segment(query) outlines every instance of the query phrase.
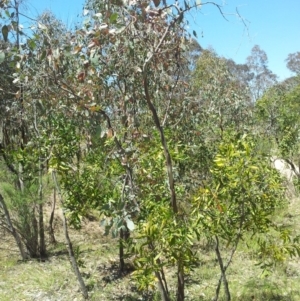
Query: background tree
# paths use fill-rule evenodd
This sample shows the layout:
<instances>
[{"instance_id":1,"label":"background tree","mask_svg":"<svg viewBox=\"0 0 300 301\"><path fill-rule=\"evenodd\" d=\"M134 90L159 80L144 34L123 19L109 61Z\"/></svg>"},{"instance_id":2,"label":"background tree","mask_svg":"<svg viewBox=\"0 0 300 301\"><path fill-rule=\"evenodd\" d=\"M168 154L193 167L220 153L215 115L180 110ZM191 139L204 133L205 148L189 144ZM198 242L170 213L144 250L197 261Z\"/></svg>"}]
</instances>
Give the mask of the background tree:
<instances>
[{"instance_id":1,"label":"background tree","mask_svg":"<svg viewBox=\"0 0 300 301\"><path fill-rule=\"evenodd\" d=\"M273 148L275 155L277 149L277 154L287 162L298 176L299 178L299 133L300 129L299 124L299 113L298 115L299 107L300 87L299 83L297 84L297 79L294 79L291 85L285 82L281 84L276 85L269 90L265 94L257 103L256 107L257 117L262 123L263 136L266 137L266 141L269 141L269 147Z\"/></svg>"},{"instance_id":2,"label":"background tree","mask_svg":"<svg viewBox=\"0 0 300 301\"><path fill-rule=\"evenodd\" d=\"M300 74L300 52L295 52L297 53L293 53L289 54L286 60L287 66L287 68L298 75Z\"/></svg>"},{"instance_id":3,"label":"background tree","mask_svg":"<svg viewBox=\"0 0 300 301\"><path fill-rule=\"evenodd\" d=\"M15 87L10 90L15 92L6 93L2 102L5 103L4 112L1 127L1 141L0 150L7 167L14 176L14 179L10 178L14 181L18 191L16 194L11 194L11 200L14 204L14 208L18 214L18 218L17 225L27 249L28 252L31 257L46 256L44 233L42 202L42 197L38 198L32 197L31 202L27 196L35 192L34 190L42 196L42 183L41 165L36 152L31 153L32 148L27 146L33 132L32 130L35 126L34 118L30 119L25 108L26 102L24 99L24 86L19 80L8 75ZM20 28L20 1L11 1L6 3L5 11L6 19L6 24L2 26L2 33L6 48L1 52L5 54L5 59L2 65L8 64L15 74L19 71L27 60L26 53L20 46L20 37L24 35ZM39 180L41 185L36 185ZM6 192L12 192L11 188Z\"/></svg>"},{"instance_id":4,"label":"background tree","mask_svg":"<svg viewBox=\"0 0 300 301\"><path fill-rule=\"evenodd\" d=\"M255 139L250 136L226 132L224 139L219 145L218 150L211 168L211 179L205 187L201 188L195 201L194 204L198 218L198 224L208 238L215 240L215 250L221 272L220 280L217 287L215 300L218 300L222 281L225 289L226 300L231 300L231 296L227 279L226 272L231 262L235 252L238 246L248 234L253 238L262 233L269 232L273 226L271 217L277 209L282 207L285 204L284 191L279 174L272 168L264 154L259 152L257 148ZM226 263L222 254L222 244L233 247L230 255Z\"/></svg>"},{"instance_id":5,"label":"background tree","mask_svg":"<svg viewBox=\"0 0 300 301\"><path fill-rule=\"evenodd\" d=\"M248 93L244 86L239 84L239 80L232 71L232 68L229 68L227 60L218 56L217 54L209 50L205 50L199 58L193 75L192 86L192 93L194 93L194 99L191 105L192 112L194 107L198 118L197 122L207 139L211 139L216 142L222 140L222 134L226 129L233 128L242 130L247 127L247 121L251 115L251 110Z\"/></svg>"},{"instance_id":6,"label":"background tree","mask_svg":"<svg viewBox=\"0 0 300 301\"><path fill-rule=\"evenodd\" d=\"M234 78L235 78L237 82L241 87L242 88L248 90L248 93L250 93L250 82L253 78L254 75L250 70L249 66L246 64L239 64L235 63L232 59L228 59L227 61L226 59L227 66L228 64L229 71L233 77Z\"/></svg>"},{"instance_id":7,"label":"background tree","mask_svg":"<svg viewBox=\"0 0 300 301\"><path fill-rule=\"evenodd\" d=\"M256 44L251 51L251 55L247 59L247 65L250 71L254 75L250 82L250 86L252 97L253 102L257 101L263 94L266 90L277 82L277 77L268 67L268 58L266 53Z\"/></svg>"}]
</instances>

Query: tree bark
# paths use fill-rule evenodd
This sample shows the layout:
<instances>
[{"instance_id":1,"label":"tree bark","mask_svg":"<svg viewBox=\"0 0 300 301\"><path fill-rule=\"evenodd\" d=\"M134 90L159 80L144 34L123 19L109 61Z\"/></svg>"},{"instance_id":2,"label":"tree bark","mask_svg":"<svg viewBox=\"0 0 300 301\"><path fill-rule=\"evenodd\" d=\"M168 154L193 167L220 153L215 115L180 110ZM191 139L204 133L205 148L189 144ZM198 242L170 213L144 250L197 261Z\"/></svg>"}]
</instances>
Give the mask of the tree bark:
<instances>
[{"instance_id":1,"label":"tree bark","mask_svg":"<svg viewBox=\"0 0 300 301\"><path fill-rule=\"evenodd\" d=\"M54 187L53 192L53 200L51 212L49 222L49 233L50 243L54 244L56 241L54 233L53 223L54 219L54 214L56 203L56 190Z\"/></svg>"},{"instance_id":2,"label":"tree bark","mask_svg":"<svg viewBox=\"0 0 300 301\"><path fill-rule=\"evenodd\" d=\"M39 235L38 226L38 222L36 218L35 207L32 212L29 213L29 217L30 219L27 225L26 226L26 230L22 228L23 234L24 237L25 235L26 242L26 246L32 258L38 258L39 256L39 246L38 241Z\"/></svg>"},{"instance_id":3,"label":"tree bark","mask_svg":"<svg viewBox=\"0 0 300 301\"><path fill-rule=\"evenodd\" d=\"M69 253L69 257L75 274L79 283L82 293L83 297L88 300L88 291L86 287L79 269L75 256L71 241L69 236L68 229L67 221L64 210L63 209L63 201L61 193L58 184L55 171L54 172L53 170L52 175L56 189L62 207L62 211L63 225L66 242L66 245Z\"/></svg>"},{"instance_id":4,"label":"tree bark","mask_svg":"<svg viewBox=\"0 0 300 301\"><path fill-rule=\"evenodd\" d=\"M43 159L39 158L39 203L39 249L40 257L43 258L46 256L46 249L45 238L44 225L43 206L43 190L42 171L42 160Z\"/></svg>"},{"instance_id":5,"label":"tree bark","mask_svg":"<svg viewBox=\"0 0 300 301\"><path fill-rule=\"evenodd\" d=\"M216 245L215 249L217 257L221 272L221 277L220 277L216 291L216 295L214 301L217 301L219 297L220 289L222 281L223 283L225 292L226 300L227 301L231 301L231 297L230 293L229 286L226 276L226 270L228 266L224 266L223 261L219 248L219 240L217 236L216 238Z\"/></svg>"},{"instance_id":6,"label":"tree bark","mask_svg":"<svg viewBox=\"0 0 300 301\"><path fill-rule=\"evenodd\" d=\"M43 258L47 256L45 240L44 223L43 208L43 204L39 204L39 249L40 257Z\"/></svg>"},{"instance_id":7,"label":"tree bark","mask_svg":"<svg viewBox=\"0 0 300 301\"><path fill-rule=\"evenodd\" d=\"M180 259L177 264L178 266L177 284L177 301L184 301L185 295L185 288L184 271L183 265Z\"/></svg>"},{"instance_id":8,"label":"tree bark","mask_svg":"<svg viewBox=\"0 0 300 301\"><path fill-rule=\"evenodd\" d=\"M162 278L162 274L161 276L160 272L155 272L155 275L158 280L157 286L158 284L158 291L160 292L161 298L162 301L170 301L169 293L166 286L166 282L165 284Z\"/></svg>"},{"instance_id":9,"label":"tree bark","mask_svg":"<svg viewBox=\"0 0 300 301\"><path fill-rule=\"evenodd\" d=\"M121 227L120 231L119 246L119 257L120 271L121 273L124 272L125 268L124 255L124 247L123 243L124 239L124 232L122 231L124 231Z\"/></svg>"},{"instance_id":10,"label":"tree bark","mask_svg":"<svg viewBox=\"0 0 300 301\"><path fill-rule=\"evenodd\" d=\"M0 193L0 205L2 208L4 212L7 222L7 226L10 232L13 236L19 249L22 260L26 260L28 257L25 252L23 245L18 233L15 229L11 221L9 212L6 205L2 195Z\"/></svg>"}]
</instances>

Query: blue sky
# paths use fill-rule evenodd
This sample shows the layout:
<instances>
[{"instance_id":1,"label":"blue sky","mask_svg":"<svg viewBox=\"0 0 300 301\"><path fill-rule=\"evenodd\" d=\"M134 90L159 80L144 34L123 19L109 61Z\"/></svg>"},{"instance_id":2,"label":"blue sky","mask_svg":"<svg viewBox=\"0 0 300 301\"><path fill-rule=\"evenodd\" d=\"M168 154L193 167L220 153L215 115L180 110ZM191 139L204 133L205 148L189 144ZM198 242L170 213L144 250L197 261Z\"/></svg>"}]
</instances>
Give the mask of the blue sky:
<instances>
[{"instance_id":1,"label":"blue sky","mask_svg":"<svg viewBox=\"0 0 300 301\"><path fill-rule=\"evenodd\" d=\"M287 0L283 1L275 0L217 0L216 2L224 5L223 11L228 21L223 18L215 7L211 5L203 5L201 10L192 13L188 15L190 29L197 31L199 44L205 48L210 46L214 48L218 54L227 58L231 58L238 63L244 63L249 55L253 46L257 44L267 53L269 60L269 68L282 79L284 79L292 75L286 67L285 60L288 54L300 51L300 0ZM53 11L56 16L61 19L70 26L76 22L77 16L81 14L85 0L26 0L27 14L34 16L46 9ZM244 21L237 16L236 9L237 8Z\"/></svg>"}]
</instances>

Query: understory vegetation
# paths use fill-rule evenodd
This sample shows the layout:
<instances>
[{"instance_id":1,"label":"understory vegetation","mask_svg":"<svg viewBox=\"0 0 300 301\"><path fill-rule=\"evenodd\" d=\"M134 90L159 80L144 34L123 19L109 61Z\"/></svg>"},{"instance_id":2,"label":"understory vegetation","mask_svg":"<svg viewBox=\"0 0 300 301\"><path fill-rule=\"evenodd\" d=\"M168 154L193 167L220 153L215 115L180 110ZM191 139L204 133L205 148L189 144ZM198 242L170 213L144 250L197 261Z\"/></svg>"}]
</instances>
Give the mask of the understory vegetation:
<instances>
[{"instance_id":1,"label":"understory vegetation","mask_svg":"<svg viewBox=\"0 0 300 301\"><path fill-rule=\"evenodd\" d=\"M214 6L224 18L222 7L218 2L187 1L169 4L164 1L107 1L87 0L84 6L82 23L70 30L49 11L35 17L25 15L19 0L0 0L0 72L0 300L161 300L166 301L227 300L300 300L299 284L300 227L298 221L300 210L298 194L300 175L300 53L288 54L287 65L296 75L280 83L268 66L267 54L256 44L244 65L219 56L213 49L203 49L197 41L197 32L189 33L186 14ZM30 26L24 29L20 24L25 17Z\"/></svg>"}]
</instances>

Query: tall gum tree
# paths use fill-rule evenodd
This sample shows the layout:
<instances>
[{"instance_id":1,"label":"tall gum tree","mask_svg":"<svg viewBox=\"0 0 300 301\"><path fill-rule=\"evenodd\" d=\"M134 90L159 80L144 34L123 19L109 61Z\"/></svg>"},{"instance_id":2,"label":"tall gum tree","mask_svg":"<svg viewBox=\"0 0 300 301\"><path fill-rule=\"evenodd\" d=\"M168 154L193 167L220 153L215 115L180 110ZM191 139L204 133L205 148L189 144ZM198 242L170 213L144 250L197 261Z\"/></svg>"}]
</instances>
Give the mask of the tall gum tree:
<instances>
[{"instance_id":1,"label":"tall gum tree","mask_svg":"<svg viewBox=\"0 0 300 301\"><path fill-rule=\"evenodd\" d=\"M252 97L253 104L259 99L268 88L277 83L277 77L268 67L268 58L266 52L261 49L257 44L251 49L251 55L247 57L247 61L246 63L250 71L254 75L250 82L250 86Z\"/></svg>"}]
</instances>

